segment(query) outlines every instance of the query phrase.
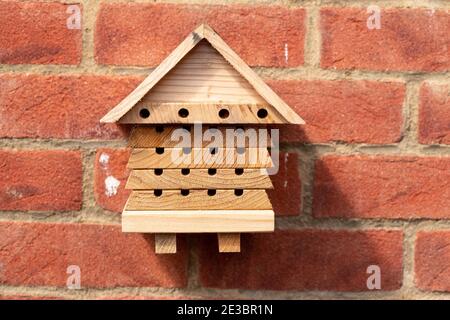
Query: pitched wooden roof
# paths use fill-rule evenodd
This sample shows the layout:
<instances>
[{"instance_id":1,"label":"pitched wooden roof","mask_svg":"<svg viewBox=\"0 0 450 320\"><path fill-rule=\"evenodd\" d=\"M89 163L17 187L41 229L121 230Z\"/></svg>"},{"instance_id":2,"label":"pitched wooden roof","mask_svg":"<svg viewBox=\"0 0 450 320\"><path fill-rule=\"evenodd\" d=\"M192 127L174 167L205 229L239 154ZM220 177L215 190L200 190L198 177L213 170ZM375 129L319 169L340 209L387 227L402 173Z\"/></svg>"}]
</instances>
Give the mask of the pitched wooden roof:
<instances>
[{"instance_id":1,"label":"pitched wooden roof","mask_svg":"<svg viewBox=\"0 0 450 320\"><path fill-rule=\"evenodd\" d=\"M245 78L260 96L266 100L266 102L273 106L284 119L285 123L300 124L305 124L304 120L296 113L259 77L208 25L202 24L187 36L183 42L137 87L115 107L106 114L100 121L106 123L117 122L141 100L164 76L178 64L182 58L202 40L205 39L231 64L236 71Z\"/></svg>"}]
</instances>

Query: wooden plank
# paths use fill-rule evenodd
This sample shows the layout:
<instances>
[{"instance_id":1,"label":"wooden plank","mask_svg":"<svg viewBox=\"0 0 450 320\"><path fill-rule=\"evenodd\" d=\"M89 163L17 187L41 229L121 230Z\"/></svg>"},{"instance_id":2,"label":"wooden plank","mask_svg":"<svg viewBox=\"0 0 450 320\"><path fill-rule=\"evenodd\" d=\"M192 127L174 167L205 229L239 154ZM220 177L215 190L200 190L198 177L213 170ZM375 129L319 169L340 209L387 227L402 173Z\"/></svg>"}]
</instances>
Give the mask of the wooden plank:
<instances>
[{"instance_id":1,"label":"wooden plank","mask_svg":"<svg viewBox=\"0 0 450 320\"><path fill-rule=\"evenodd\" d=\"M176 242L176 234L172 234L168 233L170 234L155 234L155 253L158 254L172 254L176 253L177 249Z\"/></svg>"},{"instance_id":2,"label":"wooden plank","mask_svg":"<svg viewBox=\"0 0 450 320\"><path fill-rule=\"evenodd\" d=\"M120 119L119 123L158 124L174 124L178 123L185 124L199 123L210 124L274 124L283 122L282 118L276 110L272 106L263 104L227 103L221 103L195 102L198 100L195 93L190 94L180 93L179 96L180 100L186 101L189 103L173 103L159 102L147 103L143 101L136 104L136 106ZM184 117L180 116L181 109L187 110L188 115ZM227 117L221 116L222 112L227 112ZM144 114L142 110L146 110ZM260 118L259 114L263 115Z\"/></svg>"},{"instance_id":3,"label":"wooden plank","mask_svg":"<svg viewBox=\"0 0 450 320\"><path fill-rule=\"evenodd\" d=\"M163 190L160 196L149 190L143 191L132 191L132 192L125 206L125 210L130 211L170 210L201 210L206 208L209 210L271 210L272 206L268 197L264 190L243 190L241 195L235 195L235 190L216 190L215 195L208 195L208 190L189 190L189 195L183 195L181 190Z\"/></svg>"},{"instance_id":4,"label":"wooden plank","mask_svg":"<svg viewBox=\"0 0 450 320\"><path fill-rule=\"evenodd\" d=\"M219 233L218 236L218 242L219 252L224 253L240 252L240 240L241 238L239 233Z\"/></svg>"},{"instance_id":5,"label":"wooden plank","mask_svg":"<svg viewBox=\"0 0 450 320\"><path fill-rule=\"evenodd\" d=\"M255 128L240 126L222 126L218 127L214 126L215 130L218 130L222 138L222 141L208 140L203 138L215 133L211 129L206 136L205 132L213 127L207 125L203 125L200 130L193 126L187 126L185 130L189 130L190 136L187 146L195 146L194 142L195 135L200 135L201 139L200 143L200 147L207 147L212 145L219 147L226 147L226 142L234 143L236 147L258 147L259 139L259 134L265 135L267 138L267 143L270 147L270 130L266 129L266 134L258 130L266 128ZM166 125L148 126L145 125L141 126L136 126L132 131L127 145L132 148L169 147L167 148L179 147L181 139L178 134L183 127ZM243 141L242 143L237 141Z\"/></svg>"},{"instance_id":6,"label":"wooden plank","mask_svg":"<svg viewBox=\"0 0 450 320\"><path fill-rule=\"evenodd\" d=\"M131 169L155 169L159 168L163 169L170 168L245 168L268 168L272 166L272 162L267 149L258 149L254 148L246 149L245 154L238 154L235 149L218 149L216 154L212 155L209 149L199 148L186 149L180 148L165 148L161 149L155 148L137 148L132 150L130 158L127 167ZM188 152L186 155L184 152Z\"/></svg>"},{"instance_id":7,"label":"wooden plank","mask_svg":"<svg viewBox=\"0 0 450 320\"><path fill-rule=\"evenodd\" d=\"M274 232L274 212L271 210L206 210L184 211L131 211L125 210L122 215L122 232L128 232L151 233L229 233L252 232Z\"/></svg>"},{"instance_id":8,"label":"wooden plank","mask_svg":"<svg viewBox=\"0 0 450 320\"><path fill-rule=\"evenodd\" d=\"M166 190L171 189L257 189L272 189L273 185L265 169L238 169L237 174L235 169L219 169L214 171L206 169L174 169L152 170L140 169L142 170L133 170L130 175L126 184L126 189L140 190L151 189L162 189Z\"/></svg>"}]
</instances>

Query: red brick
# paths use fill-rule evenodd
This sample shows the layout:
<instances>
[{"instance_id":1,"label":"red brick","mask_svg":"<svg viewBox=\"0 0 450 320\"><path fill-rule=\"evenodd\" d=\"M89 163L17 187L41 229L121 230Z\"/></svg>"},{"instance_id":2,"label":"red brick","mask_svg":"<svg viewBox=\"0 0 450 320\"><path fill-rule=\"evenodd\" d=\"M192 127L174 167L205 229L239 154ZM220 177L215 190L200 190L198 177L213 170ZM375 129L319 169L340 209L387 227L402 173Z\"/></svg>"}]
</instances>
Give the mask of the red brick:
<instances>
[{"instance_id":1,"label":"red brick","mask_svg":"<svg viewBox=\"0 0 450 320\"><path fill-rule=\"evenodd\" d=\"M396 143L402 138L402 127L403 123L402 108L405 95L405 84L398 82L352 81L345 80L339 81L325 81L321 80L309 81L298 81L294 80L278 81L271 80L267 83L306 121L306 125L298 126L286 126L281 129L281 140L291 142L304 142L319 143L341 141L352 143Z\"/></svg>"},{"instance_id":2,"label":"red brick","mask_svg":"<svg viewBox=\"0 0 450 320\"><path fill-rule=\"evenodd\" d=\"M422 231L417 234L417 237L415 247L415 283L420 289L434 291L450 291L450 270L448 267L450 260L450 231Z\"/></svg>"},{"instance_id":3,"label":"red brick","mask_svg":"<svg viewBox=\"0 0 450 320\"><path fill-rule=\"evenodd\" d=\"M25 137L38 138L92 138L112 139L124 136L123 132L115 125L107 125L99 123L100 118L110 110L138 85L141 78L131 77L117 77L82 75L68 76L54 76L1 74L0 79L0 107L2 114L0 121L0 137L8 137L21 138Z\"/></svg>"},{"instance_id":4,"label":"red brick","mask_svg":"<svg viewBox=\"0 0 450 320\"><path fill-rule=\"evenodd\" d=\"M212 236L205 236L199 251L200 258L200 281L202 286L208 287L232 289L301 290L367 291L367 267L371 265L378 265L381 269L381 290L394 290L400 288L402 280L402 233L398 231L371 230L363 231L311 230L286 230L268 234L243 234L241 254L221 254L217 252L217 243Z\"/></svg>"},{"instance_id":5,"label":"red brick","mask_svg":"<svg viewBox=\"0 0 450 320\"><path fill-rule=\"evenodd\" d=\"M317 217L374 218L401 218L405 219L414 218L450 218L450 157L377 156L326 156L316 161L313 203L313 214Z\"/></svg>"},{"instance_id":6,"label":"red brick","mask_svg":"<svg viewBox=\"0 0 450 320\"><path fill-rule=\"evenodd\" d=\"M425 144L450 144L450 84L423 83L420 90L419 125L419 142Z\"/></svg>"},{"instance_id":7,"label":"red brick","mask_svg":"<svg viewBox=\"0 0 450 320\"><path fill-rule=\"evenodd\" d=\"M81 156L79 152L75 151L52 150L32 151L20 151L0 150L0 210L22 210L51 211L55 210L60 211L78 210L81 208L82 196L82 171Z\"/></svg>"},{"instance_id":8,"label":"red brick","mask_svg":"<svg viewBox=\"0 0 450 320\"><path fill-rule=\"evenodd\" d=\"M81 60L82 42L82 31L77 29L67 29L67 19L72 15L66 12L69 4L33 2L29 3L16 1L2 1L0 4L0 16L2 17L0 21L0 63L5 64L79 64ZM81 4L77 4L81 11Z\"/></svg>"},{"instance_id":9,"label":"red brick","mask_svg":"<svg viewBox=\"0 0 450 320\"><path fill-rule=\"evenodd\" d=\"M126 167L130 155L130 151L125 149L102 148L97 150L95 162L95 178L94 191L97 204L103 208L115 212L122 212L129 195L130 191L124 188L129 175L129 171ZM274 185L276 189L268 192L276 214L281 216L290 215L298 215L300 211L301 201L301 184L297 168L298 164L298 157L295 153L283 154L280 155L280 169L276 176L271 177ZM107 184L106 178L115 179L120 183L116 192L112 189L107 189L106 184ZM109 161L101 160L103 154L103 158Z\"/></svg>"},{"instance_id":10,"label":"red brick","mask_svg":"<svg viewBox=\"0 0 450 320\"><path fill-rule=\"evenodd\" d=\"M415 71L445 71L450 69L450 14L442 10L426 9L382 9L381 14L381 28L370 30L367 26L367 18L372 15L366 12L366 8L322 8L321 13L322 53L321 66L327 68L348 69Z\"/></svg>"},{"instance_id":11,"label":"red brick","mask_svg":"<svg viewBox=\"0 0 450 320\"><path fill-rule=\"evenodd\" d=\"M179 240L179 253L172 255L155 255L153 236L148 234L138 234L122 233L120 226L73 224L2 222L0 226L0 260L3 264L3 270L0 276L1 283L8 285L33 286L52 286L65 287L69 276L66 272L69 265L79 265L81 272L81 287L109 288L116 287L185 287L187 279L187 257L184 242Z\"/></svg>"},{"instance_id":12,"label":"red brick","mask_svg":"<svg viewBox=\"0 0 450 320\"><path fill-rule=\"evenodd\" d=\"M129 150L121 149L102 148L97 150L95 162L95 173L94 190L96 202L102 207L108 210L121 213L130 193L129 190L124 190L129 173L129 171L126 167L130 154ZM116 191L111 186L107 188L108 179L115 179L120 183Z\"/></svg>"},{"instance_id":13,"label":"red brick","mask_svg":"<svg viewBox=\"0 0 450 320\"><path fill-rule=\"evenodd\" d=\"M294 153L280 153L279 160L279 169L276 175L272 175L271 177L274 189L267 191L275 213L279 216L290 216L299 215L301 210L301 182L299 174L299 161L298 154Z\"/></svg>"},{"instance_id":14,"label":"red brick","mask_svg":"<svg viewBox=\"0 0 450 320\"><path fill-rule=\"evenodd\" d=\"M156 66L193 30L201 23L207 23L213 27L228 44L249 64L253 66L297 66L303 64L305 25L305 9L294 8L290 9L278 6L243 6L239 5L225 6L163 4L145 4L129 3L127 4L101 4L95 28L95 53L97 62L102 64L151 66ZM285 58L285 44L288 49L288 59Z\"/></svg>"}]
</instances>

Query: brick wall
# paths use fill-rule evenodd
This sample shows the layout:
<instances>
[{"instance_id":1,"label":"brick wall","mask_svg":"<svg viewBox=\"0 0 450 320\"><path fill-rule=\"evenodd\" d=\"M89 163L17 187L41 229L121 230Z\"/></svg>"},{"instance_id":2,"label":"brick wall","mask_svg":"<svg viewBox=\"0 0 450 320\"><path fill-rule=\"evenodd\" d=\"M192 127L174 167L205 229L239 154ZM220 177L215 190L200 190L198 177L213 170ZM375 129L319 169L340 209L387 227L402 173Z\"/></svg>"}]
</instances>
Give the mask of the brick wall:
<instances>
[{"instance_id":1,"label":"brick wall","mask_svg":"<svg viewBox=\"0 0 450 320\"><path fill-rule=\"evenodd\" d=\"M131 3L124 1L81 1L77 5L82 18L81 29L67 27L67 20L76 10L61 2L0 1L0 298L149 298L425 298L450 299L450 37L450 3L446 1L406 0L394 1L338 0L270 1L243 0L219 1L186 0ZM99 124L99 118L130 92L198 23L209 22L252 68L306 120L307 126L282 129L281 171L273 181L277 189L269 194L275 206L277 230L274 234L244 235L241 254L218 254L212 235L179 236L179 254L155 256L152 236L120 233L120 212L128 195L123 189L127 176L126 128ZM81 290L69 290L66 286L68 265L81 267ZM369 290L367 267L377 265L381 273L381 290ZM380 29L368 28L367 21L374 13L372 5L380 7ZM108 176L121 182L117 190L105 185Z\"/></svg>"}]
</instances>

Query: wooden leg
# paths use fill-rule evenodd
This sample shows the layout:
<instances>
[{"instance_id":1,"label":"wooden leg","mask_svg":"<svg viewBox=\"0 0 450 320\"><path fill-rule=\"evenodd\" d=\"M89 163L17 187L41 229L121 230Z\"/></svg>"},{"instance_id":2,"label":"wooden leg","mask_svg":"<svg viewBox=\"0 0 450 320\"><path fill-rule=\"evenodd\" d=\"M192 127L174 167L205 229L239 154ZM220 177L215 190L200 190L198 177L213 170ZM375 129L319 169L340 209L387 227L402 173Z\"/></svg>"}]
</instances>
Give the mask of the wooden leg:
<instances>
[{"instance_id":1,"label":"wooden leg","mask_svg":"<svg viewBox=\"0 0 450 320\"><path fill-rule=\"evenodd\" d=\"M218 233L219 252L240 252L240 234L238 233Z\"/></svg>"},{"instance_id":2,"label":"wooden leg","mask_svg":"<svg viewBox=\"0 0 450 320\"><path fill-rule=\"evenodd\" d=\"M167 254L176 253L177 250L176 245L176 234L155 234L155 253L158 254Z\"/></svg>"}]
</instances>

